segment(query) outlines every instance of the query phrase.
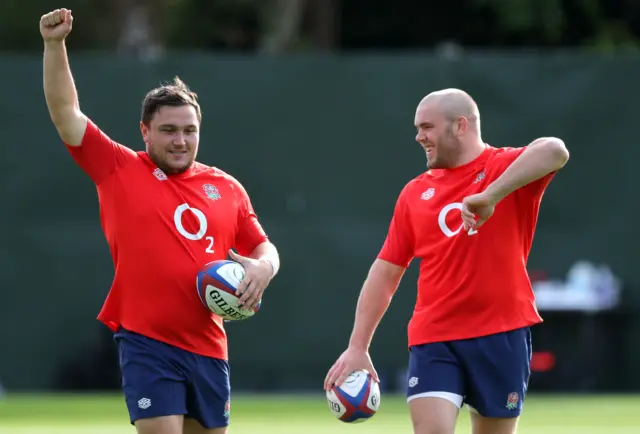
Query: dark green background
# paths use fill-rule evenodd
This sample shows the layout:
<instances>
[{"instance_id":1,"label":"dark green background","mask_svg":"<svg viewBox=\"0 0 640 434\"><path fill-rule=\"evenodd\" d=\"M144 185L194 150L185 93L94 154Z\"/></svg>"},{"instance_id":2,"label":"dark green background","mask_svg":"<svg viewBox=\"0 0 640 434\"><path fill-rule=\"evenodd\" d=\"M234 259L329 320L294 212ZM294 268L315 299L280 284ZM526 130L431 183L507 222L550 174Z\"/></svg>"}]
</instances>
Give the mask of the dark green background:
<instances>
[{"instance_id":1,"label":"dark green background","mask_svg":"<svg viewBox=\"0 0 640 434\"><path fill-rule=\"evenodd\" d=\"M416 105L424 94L444 87L460 87L471 93L480 105L484 140L496 146L521 146L540 136L560 136L571 150L571 161L550 185L541 207L541 217L529 265L560 278L578 258L607 263L626 284L625 307L638 306L638 228L634 222L640 213L637 173L640 59L635 58L577 55L474 55L455 62L422 55L272 58L175 54L166 61L147 63L99 55L73 55L72 63L83 111L115 140L142 150L138 126L141 99L148 89L179 74L200 96L204 116L199 160L234 174L247 187L262 223L281 252L282 270L266 295L261 313L249 321L228 325L234 388L320 385L325 371L346 345L361 284L383 240L396 197L405 183L424 169L425 155L414 140L413 116ZM3 150L0 268L0 379L9 389L45 389L51 387L63 361L96 352L105 327L94 320L112 281L112 264L100 226L95 188L67 154L50 122L43 97L41 58L31 56L3 56L0 60L3 87L0 102ZM406 365L406 328L415 296L416 267L413 263L377 333L372 351L378 369L389 373ZM640 329L637 318L628 329L631 344Z\"/></svg>"}]
</instances>

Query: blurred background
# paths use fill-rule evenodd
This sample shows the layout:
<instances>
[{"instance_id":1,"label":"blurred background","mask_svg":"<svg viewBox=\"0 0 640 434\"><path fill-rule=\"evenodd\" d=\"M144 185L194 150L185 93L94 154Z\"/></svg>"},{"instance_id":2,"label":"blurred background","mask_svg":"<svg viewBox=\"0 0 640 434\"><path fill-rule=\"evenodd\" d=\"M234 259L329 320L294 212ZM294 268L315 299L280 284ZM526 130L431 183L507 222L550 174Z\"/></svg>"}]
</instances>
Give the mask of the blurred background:
<instances>
[{"instance_id":1,"label":"blurred background","mask_svg":"<svg viewBox=\"0 0 640 434\"><path fill-rule=\"evenodd\" d=\"M0 386L0 432L131 432L121 394L116 349L108 329L95 320L112 280L113 267L100 225L95 188L66 153L49 118L42 90L42 42L37 25L41 15L59 7L73 9L74 27L67 44L83 110L114 139L137 150L143 149L138 127L142 97L150 89L178 75L199 94L204 115L199 160L234 174L247 188L262 223L281 253L282 270L268 291L260 314L248 321L228 324L234 402L232 432L412 432L403 396L407 360L406 329L416 295L417 261L413 262L375 336L371 354L382 381L383 398L380 412L372 421L354 428L331 419L321 388L325 373L347 344L360 286L384 239L397 195L408 180L425 170L425 154L414 141L413 114L423 95L449 86L467 90L480 105L484 140L495 146L523 146L539 136L561 136L572 153L570 162L547 189L528 266L545 323L534 328L530 415L521 422L521 433L640 432L633 414L640 400L640 313L639 234L633 222L640 212L637 175L640 56L640 0L393 0L1 0L0 5L0 121L3 143L0 266ZM462 418L461 430L468 430L467 416Z\"/></svg>"}]
</instances>

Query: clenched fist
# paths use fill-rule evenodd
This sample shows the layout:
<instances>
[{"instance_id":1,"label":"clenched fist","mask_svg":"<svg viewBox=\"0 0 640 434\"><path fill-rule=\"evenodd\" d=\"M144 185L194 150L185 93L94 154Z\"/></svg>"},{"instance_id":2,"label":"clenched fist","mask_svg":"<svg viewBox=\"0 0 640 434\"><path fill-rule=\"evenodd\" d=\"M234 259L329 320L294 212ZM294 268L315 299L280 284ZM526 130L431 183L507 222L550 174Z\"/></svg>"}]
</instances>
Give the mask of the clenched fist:
<instances>
[{"instance_id":1,"label":"clenched fist","mask_svg":"<svg viewBox=\"0 0 640 434\"><path fill-rule=\"evenodd\" d=\"M42 16L40 20L40 31L44 41L46 42L53 41L63 41L71 31L73 18L69 9L57 9Z\"/></svg>"}]
</instances>

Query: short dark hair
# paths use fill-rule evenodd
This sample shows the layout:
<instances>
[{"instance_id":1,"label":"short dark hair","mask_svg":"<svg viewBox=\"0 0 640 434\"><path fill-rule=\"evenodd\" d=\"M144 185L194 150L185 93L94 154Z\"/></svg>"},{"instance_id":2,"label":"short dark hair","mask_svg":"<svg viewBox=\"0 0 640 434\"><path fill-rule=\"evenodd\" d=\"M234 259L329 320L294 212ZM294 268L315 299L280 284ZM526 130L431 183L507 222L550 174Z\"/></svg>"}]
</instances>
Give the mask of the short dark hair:
<instances>
[{"instance_id":1,"label":"short dark hair","mask_svg":"<svg viewBox=\"0 0 640 434\"><path fill-rule=\"evenodd\" d=\"M144 124L148 126L155 115L162 106L170 106L177 107L187 105L194 106L199 122L202 116L197 94L189 89L189 88L177 75L171 83L160 86L149 91L145 96L143 101L141 119Z\"/></svg>"}]
</instances>

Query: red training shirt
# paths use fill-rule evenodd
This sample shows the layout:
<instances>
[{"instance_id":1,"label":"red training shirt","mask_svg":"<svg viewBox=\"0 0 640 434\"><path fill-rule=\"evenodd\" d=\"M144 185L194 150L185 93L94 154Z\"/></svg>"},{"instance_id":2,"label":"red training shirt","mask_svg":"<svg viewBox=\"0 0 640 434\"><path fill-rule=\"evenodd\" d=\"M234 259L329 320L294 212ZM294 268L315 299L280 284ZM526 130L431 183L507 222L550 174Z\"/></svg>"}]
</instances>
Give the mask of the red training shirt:
<instances>
[{"instance_id":1,"label":"red training shirt","mask_svg":"<svg viewBox=\"0 0 640 434\"><path fill-rule=\"evenodd\" d=\"M115 267L115 277L98 319L114 331L121 327L200 355L224 359L228 357L226 336L222 319L212 314L201 302L195 286L197 273L203 265L213 260L226 259L230 248L235 247L241 255L248 255L267 238L255 214L246 191L237 180L220 170L196 162L184 174L168 175L154 165L145 152L136 152L112 140L89 119L81 146L67 148L75 161L89 176L97 186L101 221Z\"/></svg>"},{"instance_id":2,"label":"red training shirt","mask_svg":"<svg viewBox=\"0 0 640 434\"><path fill-rule=\"evenodd\" d=\"M495 148L488 145L481 155L468 164L451 169L429 170L408 183L399 195L386 239L378 258L406 268L414 257L420 259L417 300L408 329L409 346L478 337L528 326L542 321L536 309L534 295L526 269L526 265L533 238L542 196L554 173L552 173L517 190L498 203L492 216L477 230L463 231L461 214L462 200L467 196L481 192L501 175L505 170L526 148Z\"/></svg>"}]
</instances>

